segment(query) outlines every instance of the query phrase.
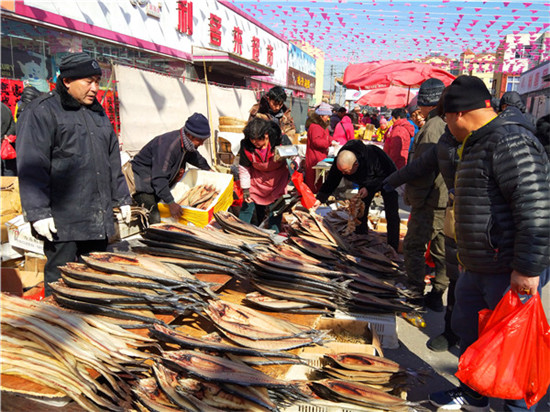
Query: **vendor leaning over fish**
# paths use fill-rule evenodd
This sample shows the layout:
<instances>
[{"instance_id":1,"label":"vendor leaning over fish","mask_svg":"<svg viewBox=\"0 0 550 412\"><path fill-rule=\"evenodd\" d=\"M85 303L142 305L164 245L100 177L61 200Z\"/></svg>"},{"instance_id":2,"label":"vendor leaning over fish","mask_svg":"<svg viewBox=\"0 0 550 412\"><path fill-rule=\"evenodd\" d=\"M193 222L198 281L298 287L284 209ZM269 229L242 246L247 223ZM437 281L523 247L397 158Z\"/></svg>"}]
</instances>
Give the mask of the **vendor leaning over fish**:
<instances>
[{"instance_id":1,"label":"vendor leaning over fish","mask_svg":"<svg viewBox=\"0 0 550 412\"><path fill-rule=\"evenodd\" d=\"M55 90L41 96L30 103L17 122L18 148L18 168L21 202L25 217L32 225L33 235L44 241L44 250L47 260L44 270L45 276L45 296L52 294L48 283L56 281L61 275L58 267L76 259L79 255L107 249L108 237L115 234L113 207L119 206L123 218L129 222L131 198L121 168L118 139L103 109L96 98L102 73L98 62L85 53L70 53L61 60L60 71Z\"/></svg>"},{"instance_id":2,"label":"vendor leaning over fish","mask_svg":"<svg viewBox=\"0 0 550 412\"><path fill-rule=\"evenodd\" d=\"M285 194L290 178L288 166L284 159L277 159L275 153L276 146L292 144L287 136L281 134L281 129L274 122L255 117L249 121L243 131L245 137L241 142L241 147L239 155L239 177L243 191L244 201L239 216L244 222L251 223L255 212L259 226L266 217L268 221L268 228L280 232L280 227L282 215L274 216L270 208L275 202Z\"/></svg>"},{"instance_id":3,"label":"vendor leaning over fish","mask_svg":"<svg viewBox=\"0 0 550 412\"><path fill-rule=\"evenodd\" d=\"M135 192L133 196L136 203L150 210L149 224L160 223L160 214L157 203L161 200L168 205L171 216L177 220L182 216L181 204L176 203L169 188L181 177L180 170L184 170L187 163L209 172L211 169L206 160L197 150L211 135L210 127L207 119L203 114L195 113L187 119L183 128L165 133L156 137L144 146L131 162L135 185Z\"/></svg>"}]
</instances>

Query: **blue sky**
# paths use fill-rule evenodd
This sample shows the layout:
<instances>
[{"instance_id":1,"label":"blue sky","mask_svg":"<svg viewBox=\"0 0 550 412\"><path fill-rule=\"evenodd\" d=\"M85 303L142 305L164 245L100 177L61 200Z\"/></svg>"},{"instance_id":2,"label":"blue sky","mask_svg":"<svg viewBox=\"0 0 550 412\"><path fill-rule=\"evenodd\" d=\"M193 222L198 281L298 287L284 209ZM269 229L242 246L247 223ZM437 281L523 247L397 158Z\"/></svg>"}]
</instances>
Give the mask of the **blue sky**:
<instances>
[{"instance_id":1,"label":"blue sky","mask_svg":"<svg viewBox=\"0 0 550 412\"><path fill-rule=\"evenodd\" d=\"M416 1L371 0L357 1L344 0L290 1L229 0L230 2L287 39L305 41L321 49L325 54L325 79L331 70L340 75L349 63L388 59L411 60L433 53L442 54L455 59L468 48L476 53L495 52L500 40L507 34L531 34L535 37L550 29L550 0L512 1L474 1L462 0Z\"/></svg>"}]
</instances>

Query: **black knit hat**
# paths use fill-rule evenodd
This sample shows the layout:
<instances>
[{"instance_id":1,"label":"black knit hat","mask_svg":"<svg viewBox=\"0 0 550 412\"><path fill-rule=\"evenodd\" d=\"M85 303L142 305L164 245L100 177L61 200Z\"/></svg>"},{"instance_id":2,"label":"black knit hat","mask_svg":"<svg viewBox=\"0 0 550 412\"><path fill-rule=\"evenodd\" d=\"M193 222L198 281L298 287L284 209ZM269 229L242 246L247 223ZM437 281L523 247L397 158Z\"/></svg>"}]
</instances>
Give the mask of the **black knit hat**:
<instances>
[{"instance_id":1,"label":"black knit hat","mask_svg":"<svg viewBox=\"0 0 550 412\"><path fill-rule=\"evenodd\" d=\"M445 113L454 113L473 110L483 108L491 108L491 95L484 83L479 77L463 75L456 78L449 87L445 97Z\"/></svg>"},{"instance_id":2,"label":"black knit hat","mask_svg":"<svg viewBox=\"0 0 550 412\"><path fill-rule=\"evenodd\" d=\"M430 78L422 83L420 87L419 92L417 96L417 102L418 106L436 106L438 102L445 87L444 83L440 79Z\"/></svg>"},{"instance_id":3,"label":"black knit hat","mask_svg":"<svg viewBox=\"0 0 550 412\"><path fill-rule=\"evenodd\" d=\"M79 79L103 74L97 60L91 58L87 53L81 52L77 53L70 53L62 58L59 66L61 78L68 78Z\"/></svg>"},{"instance_id":4,"label":"black knit hat","mask_svg":"<svg viewBox=\"0 0 550 412\"><path fill-rule=\"evenodd\" d=\"M188 118L184 126L184 131L194 137L203 140L205 140L209 138L211 134L209 123L206 117L199 113L195 113Z\"/></svg>"}]
</instances>

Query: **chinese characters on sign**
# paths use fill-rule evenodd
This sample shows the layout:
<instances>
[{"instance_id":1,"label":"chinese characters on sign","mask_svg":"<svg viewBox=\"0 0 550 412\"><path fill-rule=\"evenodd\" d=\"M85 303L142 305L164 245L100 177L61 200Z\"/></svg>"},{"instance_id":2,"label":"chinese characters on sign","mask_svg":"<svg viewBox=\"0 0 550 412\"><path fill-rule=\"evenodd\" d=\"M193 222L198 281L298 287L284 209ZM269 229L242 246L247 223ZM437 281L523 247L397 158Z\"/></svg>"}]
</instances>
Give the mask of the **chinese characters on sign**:
<instances>
[{"instance_id":1,"label":"chinese characters on sign","mask_svg":"<svg viewBox=\"0 0 550 412\"><path fill-rule=\"evenodd\" d=\"M315 89L315 78L297 70L289 66L288 73L288 83L289 87L294 87L305 92Z\"/></svg>"},{"instance_id":2,"label":"chinese characters on sign","mask_svg":"<svg viewBox=\"0 0 550 412\"><path fill-rule=\"evenodd\" d=\"M184 34L191 35L193 34L193 6L192 2L184 0L178 0L178 24L177 28L179 32Z\"/></svg>"},{"instance_id":3,"label":"chinese characters on sign","mask_svg":"<svg viewBox=\"0 0 550 412\"><path fill-rule=\"evenodd\" d=\"M269 45L267 47L267 65L272 66L273 64L273 46Z\"/></svg>"},{"instance_id":4,"label":"chinese characters on sign","mask_svg":"<svg viewBox=\"0 0 550 412\"><path fill-rule=\"evenodd\" d=\"M215 46L220 46L221 44L221 35L222 19L219 17L211 13L210 16L210 44L214 45Z\"/></svg>"},{"instance_id":5,"label":"chinese characters on sign","mask_svg":"<svg viewBox=\"0 0 550 412\"><path fill-rule=\"evenodd\" d=\"M242 35L243 31L239 28L235 26L233 30L233 41L234 45L233 52L242 55Z\"/></svg>"},{"instance_id":6,"label":"chinese characters on sign","mask_svg":"<svg viewBox=\"0 0 550 412\"><path fill-rule=\"evenodd\" d=\"M252 60L259 62L260 58L260 40L259 38L254 36L253 38L252 36Z\"/></svg>"}]
</instances>

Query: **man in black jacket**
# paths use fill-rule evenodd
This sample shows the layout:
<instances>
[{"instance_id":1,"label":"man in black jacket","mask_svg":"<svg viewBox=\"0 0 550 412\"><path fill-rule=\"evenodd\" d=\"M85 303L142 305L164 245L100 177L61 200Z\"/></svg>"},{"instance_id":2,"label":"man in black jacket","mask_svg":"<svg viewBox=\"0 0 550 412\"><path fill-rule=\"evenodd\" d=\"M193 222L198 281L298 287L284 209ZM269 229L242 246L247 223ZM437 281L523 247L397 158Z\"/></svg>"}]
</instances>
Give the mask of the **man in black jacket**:
<instances>
[{"instance_id":1,"label":"man in black jacket","mask_svg":"<svg viewBox=\"0 0 550 412\"><path fill-rule=\"evenodd\" d=\"M497 116L491 105L491 97L482 80L473 76L461 76L453 81L445 97L446 120L450 131L462 145L459 151L460 159L456 172L454 208L458 258L464 270L457 281L455 293L456 300L452 318L452 327L460 339L460 350L462 354L478 337L478 312L483 309L494 309L508 288L519 294L533 295L541 288L540 276L550 265L550 165L543 147L533 134L531 127L520 113L516 116ZM462 407L468 410L489 410L488 400L463 384L459 389L430 394L430 402L444 410L456 410ZM505 400L504 410L510 411L527 410L524 400Z\"/></svg>"},{"instance_id":2,"label":"man in black jacket","mask_svg":"<svg viewBox=\"0 0 550 412\"><path fill-rule=\"evenodd\" d=\"M395 164L383 150L374 145L364 143L358 140L349 140L340 150L328 174L327 178L316 197L319 203L324 203L337 187L343 177L348 180L359 185L359 194L365 205L365 210L361 224L357 229L361 232L366 233L369 207L376 193L381 191L387 222L387 243L397 251L399 244L399 230L400 224L398 200L398 194L394 189L387 191L382 188L384 179L397 170Z\"/></svg>"},{"instance_id":3,"label":"man in black jacket","mask_svg":"<svg viewBox=\"0 0 550 412\"><path fill-rule=\"evenodd\" d=\"M60 275L59 266L76 259L79 255L106 249L109 237L115 234L113 207L119 206L124 219L129 222L131 198L121 168L119 143L111 124L102 107L96 99L101 72L98 62L85 53L70 53L61 60L60 73L55 90L33 100L17 121L18 153L17 163L22 207L26 219L32 223L33 234L44 241L44 252L47 258L45 269L45 295L49 295L51 291L48 283L56 281Z\"/></svg>"},{"instance_id":4,"label":"man in black jacket","mask_svg":"<svg viewBox=\"0 0 550 412\"><path fill-rule=\"evenodd\" d=\"M136 192L133 196L136 202L150 211L149 220L151 224L160 222L160 215L157 204L161 200L168 205L172 217L177 220L182 216L181 206L175 202L170 190L170 186L177 182L178 178L181 177L180 170L184 170L187 163L204 170L212 170L207 162L197 149L210 137L210 126L205 116L199 113L195 113L187 119L184 126L180 129L165 133L154 138L141 149L131 162L135 183Z\"/></svg>"}]
</instances>

